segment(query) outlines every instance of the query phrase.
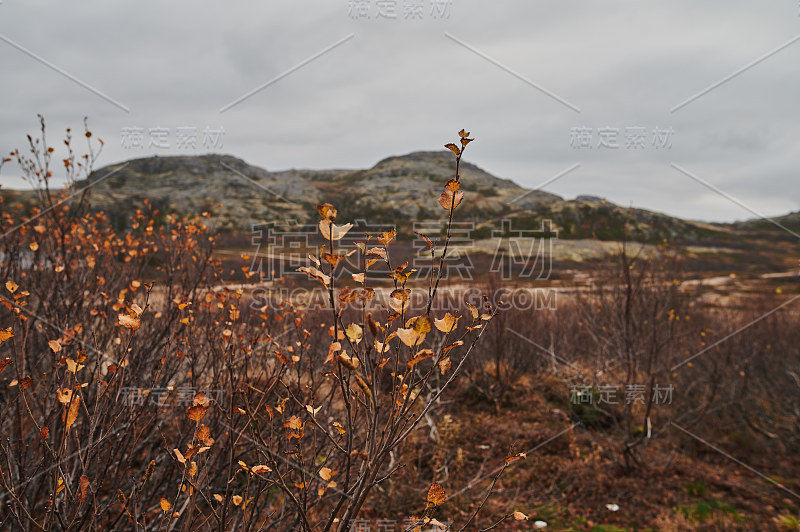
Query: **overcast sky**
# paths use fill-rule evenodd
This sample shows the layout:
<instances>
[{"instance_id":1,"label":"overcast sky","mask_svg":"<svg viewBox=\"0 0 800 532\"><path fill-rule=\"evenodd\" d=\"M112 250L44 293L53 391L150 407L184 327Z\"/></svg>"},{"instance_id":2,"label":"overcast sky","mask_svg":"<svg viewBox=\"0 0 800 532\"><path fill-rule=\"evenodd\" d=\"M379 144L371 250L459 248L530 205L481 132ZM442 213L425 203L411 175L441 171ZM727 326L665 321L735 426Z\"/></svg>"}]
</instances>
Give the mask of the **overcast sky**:
<instances>
[{"instance_id":1,"label":"overcast sky","mask_svg":"<svg viewBox=\"0 0 800 532\"><path fill-rule=\"evenodd\" d=\"M729 221L756 217L751 211L774 217L800 208L800 21L798 0L748 1L459 0L389 1L308 0L248 2L144 2L0 0L0 98L2 102L1 152L24 147L25 135L37 130L36 113L46 116L50 141L60 138L65 128L81 129L83 116L107 145L97 166L150 155L228 153L269 170L292 168L366 168L387 156L440 148L464 126L476 137L465 158L494 174L533 188L571 170L542 188L569 198L584 193L696 220ZM0 177L4 187L21 187L18 169L8 164ZM140 148L125 128L142 128ZM203 135L207 130L225 129L221 138ZM187 146L193 131L196 127L195 147Z\"/></svg>"}]
</instances>

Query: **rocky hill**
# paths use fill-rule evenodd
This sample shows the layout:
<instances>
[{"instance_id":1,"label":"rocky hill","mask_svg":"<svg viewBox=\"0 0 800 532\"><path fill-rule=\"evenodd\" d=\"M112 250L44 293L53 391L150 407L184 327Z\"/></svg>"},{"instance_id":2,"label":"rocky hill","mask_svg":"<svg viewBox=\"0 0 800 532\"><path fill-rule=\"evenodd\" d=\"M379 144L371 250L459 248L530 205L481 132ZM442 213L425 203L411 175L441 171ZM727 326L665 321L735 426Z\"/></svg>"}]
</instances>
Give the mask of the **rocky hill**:
<instances>
[{"instance_id":1,"label":"rocky hill","mask_svg":"<svg viewBox=\"0 0 800 532\"><path fill-rule=\"evenodd\" d=\"M450 151L437 152L419 152L383 159L371 168L358 170L296 170L268 171L228 155L149 157L107 166L96 171L79 188L91 184L91 200L94 208L108 212L116 225L122 227L128 215L146 199L161 212L177 212L183 214L211 213L218 228L227 231L247 231L255 224L284 220L308 221L316 218L315 204L325 201L336 204L342 219L362 219L375 224L396 224L401 232L410 233L412 221L442 220L444 212L436 201L442 186L455 173L455 162ZM732 229L723 225L692 222L645 210L620 207L597 197L583 196L570 200L543 191L526 189L510 180L497 177L469 162L461 162L461 177L466 198L459 210L459 220L474 223L475 236L490 236L503 227L502 220L510 220L512 229L540 229L544 220L550 220L559 237L568 239L587 238L614 240L624 236L641 241L725 239ZM22 202L24 194L17 192L13 197Z\"/></svg>"}]
</instances>

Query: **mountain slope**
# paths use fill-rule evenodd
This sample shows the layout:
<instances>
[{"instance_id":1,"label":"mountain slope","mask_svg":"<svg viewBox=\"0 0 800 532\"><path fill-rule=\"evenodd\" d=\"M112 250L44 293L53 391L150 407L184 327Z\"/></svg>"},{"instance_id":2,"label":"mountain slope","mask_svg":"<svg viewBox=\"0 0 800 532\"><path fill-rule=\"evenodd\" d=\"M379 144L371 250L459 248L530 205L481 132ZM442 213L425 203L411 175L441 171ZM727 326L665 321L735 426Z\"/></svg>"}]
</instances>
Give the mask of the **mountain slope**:
<instances>
[{"instance_id":1,"label":"mountain slope","mask_svg":"<svg viewBox=\"0 0 800 532\"><path fill-rule=\"evenodd\" d=\"M316 219L315 204L326 201L336 205L343 220L363 219L372 224L396 224L401 233L410 234L413 221L437 221L443 219L445 212L437 202L443 184L455 175L455 162L450 151L420 152L384 158L368 170L296 170L268 171L228 155L149 157L108 166L94 172L89 178L93 206L108 213L117 226L123 226L128 215L145 200L161 211L191 215L210 212L218 229L248 232L253 224L290 220L302 223ZM732 226L687 221L647 210L623 208L596 197L581 196L571 201L543 191L526 189L507 179L499 178L464 160L460 170L465 199L458 211L458 220L474 224L476 237L489 236L503 227L503 220L510 220L512 230L538 230L547 219L560 238L594 238L612 240L624 237L645 241L678 240L731 239ZM80 189L89 183L78 183Z\"/></svg>"}]
</instances>

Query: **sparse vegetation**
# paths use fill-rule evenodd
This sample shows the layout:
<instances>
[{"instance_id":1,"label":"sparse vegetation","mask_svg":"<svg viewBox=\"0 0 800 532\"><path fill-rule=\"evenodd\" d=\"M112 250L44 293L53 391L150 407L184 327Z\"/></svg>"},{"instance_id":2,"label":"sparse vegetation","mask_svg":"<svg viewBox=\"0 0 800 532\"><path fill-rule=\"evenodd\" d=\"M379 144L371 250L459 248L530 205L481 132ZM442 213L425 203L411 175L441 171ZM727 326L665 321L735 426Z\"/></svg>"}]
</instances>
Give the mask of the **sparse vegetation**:
<instances>
[{"instance_id":1,"label":"sparse vegetation","mask_svg":"<svg viewBox=\"0 0 800 532\"><path fill-rule=\"evenodd\" d=\"M545 526L558 530L797 529L800 485L800 367L795 280L759 280L752 290L716 291L689 283L687 252L655 240L649 247L626 241L641 225L641 215L606 206L574 205L563 214L575 234L622 240L613 261L590 261L588 280L562 281L557 307L543 310L517 308L495 295L502 289L529 289L549 282L499 278L478 264L481 275L462 284L474 285L489 296L477 302L453 298L454 227L478 196L507 197L500 184L490 195L468 178L482 171L461 161L471 139L464 129L444 154L418 156L432 167L424 179L437 182L435 195L419 213L444 219L444 231L421 235L432 269L414 276L414 252L394 229L361 236L344 246L355 219L408 216L401 202L380 211L319 200L312 215L317 232L300 286L321 296L321 309L291 298L266 304L249 289L258 286L248 257L220 259L219 241L233 236L212 231L213 204L191 218L144 200L129 217L92 211L89 191L52 190L51 178L59 170L79 189L89 177L103 143L85 129L86 155L75 155L70 131L63 158L47 143L43 122L40 136L29 139L28 151L11 153L37 191L25 206L5 190L0 197L0 524L2 530L373 530L381 519L408 530L525 530ZM396 182L381 201L407 193L405 159L389 158L377 166ZM365 174L338 171L301 177L323 181L342 180L355 187ZM655 385L672 386L670 403L654 400ZM611 385L623 390L617 404L599 401ZM625 401L625 389L644 384L643 400ZM543 214L523 209L531 228L540 230Z\"/></svg>"}]
</instances>

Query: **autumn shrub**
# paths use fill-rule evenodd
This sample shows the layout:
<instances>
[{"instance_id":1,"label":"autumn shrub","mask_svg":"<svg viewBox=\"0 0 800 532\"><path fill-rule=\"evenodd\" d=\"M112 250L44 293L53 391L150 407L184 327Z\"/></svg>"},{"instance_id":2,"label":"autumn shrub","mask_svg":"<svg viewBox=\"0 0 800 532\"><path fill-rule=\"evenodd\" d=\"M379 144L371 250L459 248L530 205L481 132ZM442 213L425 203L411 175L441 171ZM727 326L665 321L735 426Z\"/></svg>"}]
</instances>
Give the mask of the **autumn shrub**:
<instances>
[{"instance_id":1,"label":"autumn shrub","mask_svg":"<svg viewBox=\"0 0 800 532\"><path fill-rule=\"evenodd\" d=\"M88 529L346 530L369 509L377 487L390 482L403 465L395 461L396 451L418 429L460 373L498 309L489 304L468 305L463 313L440 312L435 304L447 264L454 215L465 198L458 169L462 154L472 139L462 129L457 144L447 144L456 159L456 171L438 197L449 228L443 238L425 238L438 261L423 289L408 284L412 269L392 252L393 230L363 238L355 253L361 271L344 278L337 269L346 254L338 245L351 226L340 222L334 205L320 204L318 229L326 245L302 270L327 292L327 310L315 311L285 301L259 307L243 287L226 286L206 214L192 218L179 217L144 204L118 233L104 214L90 211L91 184L106 177L90 172L103 144L86 129L87 154L76 157L69 129L65 141L67 153L59 162L46 139L43 119L40 137L29 137L28 151L10 154L36 189L38 204L32 209L1 203L0 326L0 528L81 530ZM432 473L422 486L424 511L406 519L409 527L436 526L448 518L445 492ZM393 287L387 306L367 312L367 303L375 297L369 270L378 262L389 268ZM71 187L56 191L51 185L55 166L61 166ZM410 308L409 302L418 290L424 290L425 309ZM463 525L471 524L485 504L485 497Z\"/></svg>"}]
</instances>

